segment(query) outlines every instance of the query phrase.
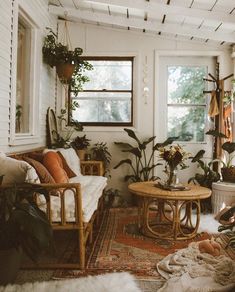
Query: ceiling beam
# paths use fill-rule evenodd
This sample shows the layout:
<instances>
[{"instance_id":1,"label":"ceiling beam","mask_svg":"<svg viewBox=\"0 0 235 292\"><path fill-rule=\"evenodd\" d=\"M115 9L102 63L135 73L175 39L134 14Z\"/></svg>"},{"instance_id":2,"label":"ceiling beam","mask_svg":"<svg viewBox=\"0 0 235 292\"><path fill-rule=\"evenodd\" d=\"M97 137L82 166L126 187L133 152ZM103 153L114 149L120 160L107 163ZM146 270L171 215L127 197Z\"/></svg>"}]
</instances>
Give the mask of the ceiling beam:
<instances>
[{"instance_id":1,"label":"ceiling beam","mask_svg":"<svg viewBox=\"0 0 235 292\"><path fill-rule=\"evenodd\" d=\"M49 12L56 15L63 17L66 11L68 17L77 20L84 20L108 24L111 24L126 27L130 27L139 29L143 30L144 29L153 32L157 32L161 31L166 33L175 34L179 34L191 37L214 40L219 42L223 41L231 43L235 43L235 33L221 33L217 31L213 31L208 29L199 29L192 26L186 25L183 26L179 24L171 24L169 23L165 24L155 21L145 21L139 18L126 18L126 16L109 15L104 13L99 13L81 10L75 9L67 9L60 7L49 5Z\"/></svg>"},{"instance_id":2,"label":"ceiling beam","mask_svg":"<svg viewBox=\"0 0 235 292\"><path fill-rule=\"evenodd\" d=\"M181 6L163 4L150 1L136 0L83 0L83 2L111 5L128 8L141 10L150 13L154 16L160 13L172 15L179 15L197 18L201 19L212 20L229 24L235 24L235 19L234 15L227 13L215 11L210 11L201 9L189 8Z\"/></svg>"}]
</instances>

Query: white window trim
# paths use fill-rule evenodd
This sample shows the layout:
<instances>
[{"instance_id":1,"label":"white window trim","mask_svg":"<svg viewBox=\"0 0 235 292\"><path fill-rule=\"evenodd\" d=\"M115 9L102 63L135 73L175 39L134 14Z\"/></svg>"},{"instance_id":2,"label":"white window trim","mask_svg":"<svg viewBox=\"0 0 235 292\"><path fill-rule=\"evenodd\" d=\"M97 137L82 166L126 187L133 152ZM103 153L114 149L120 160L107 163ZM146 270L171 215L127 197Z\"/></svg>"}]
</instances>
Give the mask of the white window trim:
<instances>
[{"instance_id":1,"label":"white window trim","mask_svg":"<svg viewBox=\"0 0 235 292\"><path fill-rule=\"evenodd\" d=\"M159 86L158 85L160 81L160 73L161 75L159 63L160 65L160 58L169 56L170 57L185 56L190 57L216 57L219 62L220 59L221 61L224 56L224 52L220 51L160 51L156 50L155 53L155 78L154 99L154 108L155 112L159 111L160 107L163 112L167 109L162 109L162 103L161 98L162 98ZM154 136L156 136L158 141L164 141L167 137L167 133L165 127L163 132L161 117L162 118L159 114L158 117L154 116ZM211 143L208 140L204 142L178 142L181 144L194 144L198 145Z\"/></svg>"},{"instance_id":2,"label":"white window trim","mask_svg":"<svg viewBox=\"0 0 235 292\"><path fill-rule=\"evenodd\" d=\"M40 44L39 37L39 26L30 18L28 13L19 4L17 0L14 7L13 24L13 28L12 51L12 68L11 87L11 98L10 121L10 136L9 145L12 146L40 143L39 110L39 101L40 59L40 53L41 47L37 44ZM19 15L23 17L32 26L31 35L31 54L29 80L30 87L29 91L30 97L30 109L29 124L30 126L29 133L15 133L15 125L16 103L16 92L17 70L17 52L18 30L18 19Z\"/></svg>"}]
</instances>

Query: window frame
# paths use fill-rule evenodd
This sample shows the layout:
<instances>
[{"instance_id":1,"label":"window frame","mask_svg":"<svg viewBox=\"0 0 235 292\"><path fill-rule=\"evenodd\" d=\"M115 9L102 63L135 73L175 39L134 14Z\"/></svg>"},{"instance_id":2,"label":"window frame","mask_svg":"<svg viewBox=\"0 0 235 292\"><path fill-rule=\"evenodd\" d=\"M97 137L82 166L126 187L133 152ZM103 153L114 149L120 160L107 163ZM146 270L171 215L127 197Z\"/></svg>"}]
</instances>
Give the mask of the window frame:
<instances>
[{"instance_id":1,"label":"window frame","mask_svg":"<svg viewBox=\"0 0 235 292\"><path fill-rule=\"evenodd\" d=\"M12 68L11 89L11 96L10 119L10 129L9 146L15 146L22 145L39 143L40 139L39 115L39 105L40 73L40 48L41 46L39 25L28 15L30 15L22 4L17 1L14 7L13 14L14 14L13 21L12 51L11 68ZM29 102L29 131L25 133L16 133L15 121L16 119L16 93L17 71L17 58L18 36L18 28L19 18L23 19L23 21L29 25L30 33L30 57L28 58L29 66L29 73L30 79L28 82Z\"/></svg>"},{"instance_id":2,"label":"window frame","mask_svg":"<svg viewBox=\"0 0 235 292\"><path fill-rule=\"evenodd\" d=\"M133 125L133 120L134 98L134 56L84 56L80 58L85 61L131 61L132 68L131 69L131 90L83 90L83 92L98 92L102 93L103 92L107 93L106 92L128 93L132 94L130 99L131 103L131 118L130 122L82 122L80 123L84 126L108 127L112 126L117 127L124 127L122 126L132 127ZM71 105L71 99L72 101L71 95L72 91L70 87L68 93L68 125L71 126L73 125L72 120L71 122L72 114L70 113ZM77 98L78 102L79 104L79 98Z\"/></svg>"}]
</instances>

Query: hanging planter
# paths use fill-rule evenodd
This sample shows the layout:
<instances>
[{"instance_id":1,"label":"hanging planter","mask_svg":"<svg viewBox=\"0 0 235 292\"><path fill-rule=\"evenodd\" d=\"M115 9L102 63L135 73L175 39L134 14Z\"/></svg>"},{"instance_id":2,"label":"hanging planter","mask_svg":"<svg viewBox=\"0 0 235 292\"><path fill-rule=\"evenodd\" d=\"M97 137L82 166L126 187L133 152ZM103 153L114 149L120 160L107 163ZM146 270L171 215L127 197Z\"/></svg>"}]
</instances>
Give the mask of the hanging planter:
<instances>
[{"instance_id":1,"label":"hanging planter","mask_svg":"<svg viewBox=\"0 0 235 292\"><path fill-rule=\"evenodd\" d=\"M83 52L82 48L78 47L73 50L72 47L68 32L67 23L65 20L64 29L64 42L58 42L56 34L48 27L49 32L44 40L42 51L43 55L43 61L51 67L56 67L56 71L61 83L71 86L75 96L82 90L82 85L89 80L85 75L84 77L84 71L93 69L92 65L88 62L81 59L81 56Z\"/></svg>"},{"instance_id":2,"label":"hanging planter","mask_svg":"<svg viewBox=\"0 0 235 292\"><path fill-rule=\"evenodd\" d=\"M64 63L60 63L56 65L56 71L59 78L61 82L66 84L70 82L71 79L75 69L75 65L74 64Z\"/></svg>"}]
</instances>

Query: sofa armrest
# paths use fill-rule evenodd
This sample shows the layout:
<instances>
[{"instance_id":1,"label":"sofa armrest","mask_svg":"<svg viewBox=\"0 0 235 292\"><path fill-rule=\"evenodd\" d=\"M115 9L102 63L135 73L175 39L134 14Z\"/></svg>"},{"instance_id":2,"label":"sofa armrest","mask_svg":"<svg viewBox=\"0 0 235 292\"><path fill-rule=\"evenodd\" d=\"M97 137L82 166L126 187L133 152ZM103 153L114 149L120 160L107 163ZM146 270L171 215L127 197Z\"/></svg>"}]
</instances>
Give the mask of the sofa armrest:
<instances>
[{"instance_id":1,"label":"sofa armrest","mask_svg":"<svg viewBox=\"0 0 235 292\"><path fill-rule=\"evenodd\" d=\"M103 162L101 161L80 161L81 171L82 174L85 175L92 175L103 176L104 174L104 169Z\"/></svg>"}]
</instances>

